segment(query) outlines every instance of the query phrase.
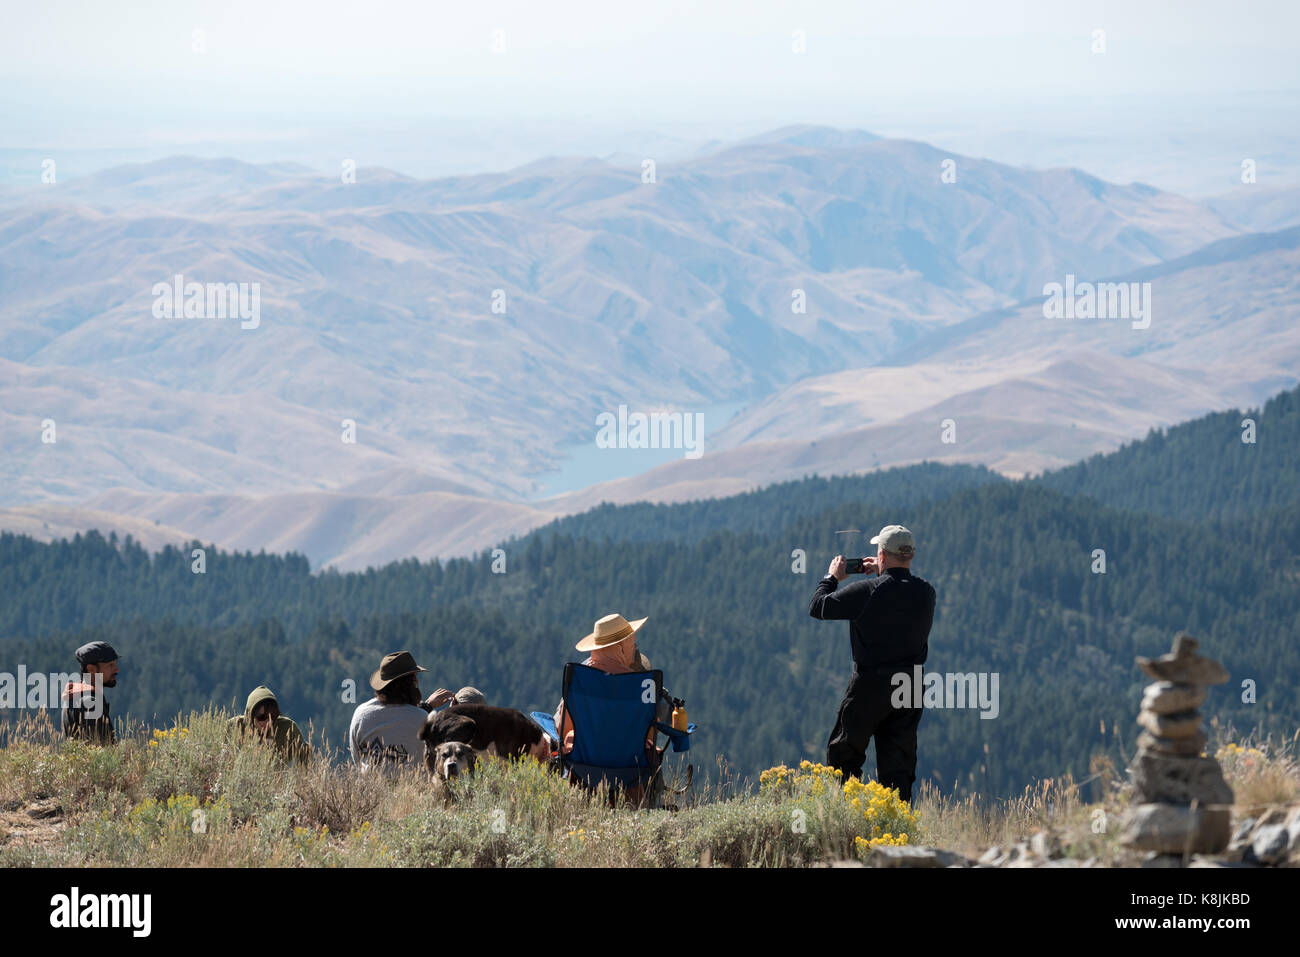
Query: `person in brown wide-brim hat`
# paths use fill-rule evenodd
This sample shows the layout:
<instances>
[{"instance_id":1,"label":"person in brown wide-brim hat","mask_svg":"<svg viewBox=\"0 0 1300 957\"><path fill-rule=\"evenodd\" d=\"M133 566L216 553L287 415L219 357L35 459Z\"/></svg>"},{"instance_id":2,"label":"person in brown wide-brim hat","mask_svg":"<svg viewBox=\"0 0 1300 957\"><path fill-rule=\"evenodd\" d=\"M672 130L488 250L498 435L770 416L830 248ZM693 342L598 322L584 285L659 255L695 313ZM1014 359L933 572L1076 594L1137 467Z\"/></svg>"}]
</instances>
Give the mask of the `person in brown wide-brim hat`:
<instances>
[{"instance_id":1,"label":"person in brown wide-brim hat","mask_svg":"<svg viewBox=\"0 0 1300 957\"><path fill-rule=\"evenodd\" d=\"M380 692L399 677L428 670L417 665L412 654L408 651L401 651L386 655L382 660L380 668L371 675L369 683L372 689Z\"/></svg>"},{"instance_id":2,"label":"person in brown wide-brim hat","mask_svg":"<svg viewBox=\"0 0 1300 957\"><path fill-rule=\"evenodd\" d=\"M371 675L369 683L375 694L373 699L357 705L349 727L349 750L353 763L366 770L373 766L382 766L386 771L421 758L426 751L420 733L431 710L453 700L453 692L440 688L425 700L419 687L418 674L428 670L417 665L409 650L385 654L378 670Z\"/></svg>"}]
</instances>

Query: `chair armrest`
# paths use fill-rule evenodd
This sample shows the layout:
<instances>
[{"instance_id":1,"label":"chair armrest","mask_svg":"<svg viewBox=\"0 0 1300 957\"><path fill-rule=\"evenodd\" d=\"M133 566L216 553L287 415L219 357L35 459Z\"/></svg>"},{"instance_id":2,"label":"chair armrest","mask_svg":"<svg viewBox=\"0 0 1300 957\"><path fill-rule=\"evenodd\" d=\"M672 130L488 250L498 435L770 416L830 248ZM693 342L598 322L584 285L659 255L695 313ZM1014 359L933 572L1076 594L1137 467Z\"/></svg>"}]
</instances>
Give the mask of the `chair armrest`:
<instances>
[{"instance_id":1,"label":"chair armrest","mask_svg":"<svg viewBox=\"0 0 1300 957\"><path fill-rule=\"evenodd\" d=\"M690 743L689 736L695 732L695 724L690 724L685 732L674 728L669 724L657 721L654 724L657 730L669 736L674 752L682 752L690 750Z\"/></svg>"}]
</instances>

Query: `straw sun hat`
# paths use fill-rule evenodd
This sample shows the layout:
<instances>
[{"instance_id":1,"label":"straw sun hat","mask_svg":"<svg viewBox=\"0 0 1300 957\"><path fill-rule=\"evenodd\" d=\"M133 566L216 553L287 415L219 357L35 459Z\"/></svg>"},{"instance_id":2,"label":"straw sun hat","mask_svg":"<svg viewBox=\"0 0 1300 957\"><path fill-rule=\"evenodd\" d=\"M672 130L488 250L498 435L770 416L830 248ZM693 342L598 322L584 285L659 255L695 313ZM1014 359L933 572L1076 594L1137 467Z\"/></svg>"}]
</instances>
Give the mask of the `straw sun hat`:
<instances>
[{"instance_id":1,"label":"straw sun hat","mask_svg":"<svg viewBox=\"0 0 1300 957\"><path fill-rule=\"evenodd\" d=\"M591 651L612 646L634 636L645 623L648 617L629 622L621 614L611 614L600 619L594 623L593 631L581 639L575 647L579 651Z\"/></svg>"}]
</instances>

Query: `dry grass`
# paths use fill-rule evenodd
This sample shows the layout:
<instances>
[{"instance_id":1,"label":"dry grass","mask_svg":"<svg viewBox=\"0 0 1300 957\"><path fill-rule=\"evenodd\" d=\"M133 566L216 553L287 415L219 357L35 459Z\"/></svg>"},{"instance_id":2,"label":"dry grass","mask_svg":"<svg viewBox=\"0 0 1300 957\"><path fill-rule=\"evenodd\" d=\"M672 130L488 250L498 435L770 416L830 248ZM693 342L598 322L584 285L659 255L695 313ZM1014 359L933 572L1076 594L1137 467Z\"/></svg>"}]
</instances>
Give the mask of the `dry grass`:
<instances>
[{"instance_id":1,"label":"dry grass","mask_svg":"<svg viewBox=\"0 0 1300 957\"><path fill-rule=\"evenodd\" d=\"M1300 802L1300 730L1290 737L1279 740L1247 734L1238 741L1230 726L1220 734L1215 753L1223 768L1226 780L1233 789L1236 807L1241 813L1256 817L1269 807Z\"/></svg>"},{"instance_id":2,"label":"dry grass","mask_svg":"<svg viewBox=\"0 0 1300 957\"><path fill-rule=\"evenodd\" d=\"M1119 824L1132 799L1124 772L1108 754L1093 757L1088 778L1076 784L1069 776L1042 780L1011 800L988 802L977 794L954 798L927 781L919 783L916 802L922 822L923 841L976 857L991 846L1008 846L1028 841L1037 830L1052 832L1066 858L1094 859L1101 864L1133 864L1133 856L1118 844ZM1251 734L1240 739L1232 727L1220 728L1215 723L1209 752L1216 756L1235 795L1235 817L1258 816L1271 807L1300 802L1300 762L1297 758L1300 733L1282 741L1256 740ZM1091 785L1092 802L1083 799L1086 785Z\"/></svg>"},{"instance_id":3,"label":"dry grass","mask_svg":"<svg viewBox=\"0 0 1300 957\"><path fill-rule=\"evenodd\" d=\"M1084 859L1093 858L1102 863L1114 863L1122 853L1117 844L1118 824L1127 802L1117 790L1109 800L1087 803L1081 797L1082 785L1066 777L1041 780L1012 799L989 802L977 794L956 797L942 793L931 782L923 782L918 791L916 803L923 823L924 842L976 857L992 846L1006 847L1028 841L1036 831L1044 830L1054 834L1064 857Z\"/></svg>"},{"instance_id":4,"label":"dry grass","mask_svg":"<svg viewBox=\"0 0 1300 957\"><path fill-rule=\"evenodd\" d=\"M857 791L868 799L854 806L838 786L795 786L797 770L757 793L721 765L678 812L610 808L605 793L585 794L537 765L484 760L473 780L457 783L448 804L434 797L421 766L389 776L361 773L339 761L330 762L327 742L309 766L283 765L266 747L241 745L229 737L225 714L211 710L180 718L168 729L130 728L116 746L103 748L63 741L42 717L0 729L0 866L594 866L802 866L869 853L862 844L881 839L882 824L913 843L934 845L975 857L991 846L1023 842L1040 829L1054 833L1066 856L1121 863L1117 823L1129 799L1113 761L1095 759L1088 779L1077 784L1068 777L1044 780L1009 801L945 794L929 782L920 783L912 819L877 789ZM1300 790L1294 739L1282 743L1245 741L1223 759L1241 808L1294 801ZM805 776L814 784L826 769Z\"/></svg>"}]
</instances>

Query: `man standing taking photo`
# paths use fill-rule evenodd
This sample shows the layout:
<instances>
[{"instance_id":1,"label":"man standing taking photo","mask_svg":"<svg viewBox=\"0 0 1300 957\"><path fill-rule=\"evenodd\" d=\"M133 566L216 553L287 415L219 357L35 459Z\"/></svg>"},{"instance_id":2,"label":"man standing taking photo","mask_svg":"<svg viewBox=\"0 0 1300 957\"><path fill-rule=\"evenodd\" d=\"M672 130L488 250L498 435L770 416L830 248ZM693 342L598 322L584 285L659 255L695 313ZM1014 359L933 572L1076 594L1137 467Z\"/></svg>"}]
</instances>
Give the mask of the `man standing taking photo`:
<instances>
[{"instance_id":1,"label":"man standing taking photo","mask_svg":"<svg viewBox=\"0 0 1300 957\"><path fill-rule=\"evenodd\" d=\"M849 620L854 669L828 742L827 764L841 771L844 779L861 776L869 742L875 737L878 781L887 788L897 788L901 799L911 803L917 753L917 734L922 708L895 708L890 700L894 689L892 676L900 672L910 675L914 666L925 664L936 601L935 589L926 581L909 572L915 549L912 533L902 525L887 525L870 542L877 545L876 558L863 558L859 570L837 554L817 588L809 608L811 617L823 620ZM839 583L857 569L869 576L838 590Z\"/></svg>"}]
</instances>

